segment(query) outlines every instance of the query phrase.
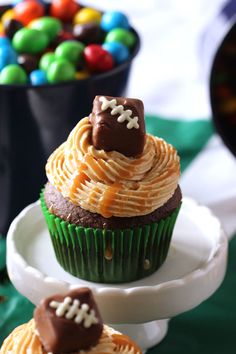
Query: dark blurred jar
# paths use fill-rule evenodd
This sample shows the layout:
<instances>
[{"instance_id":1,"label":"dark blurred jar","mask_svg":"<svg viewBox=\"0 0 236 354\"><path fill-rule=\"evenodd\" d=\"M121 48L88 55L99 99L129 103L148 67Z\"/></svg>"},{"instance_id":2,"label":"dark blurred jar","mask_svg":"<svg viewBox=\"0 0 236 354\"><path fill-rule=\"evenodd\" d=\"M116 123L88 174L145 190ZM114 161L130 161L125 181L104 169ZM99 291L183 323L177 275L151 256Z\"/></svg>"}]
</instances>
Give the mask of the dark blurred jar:
<instances>
[{"instance_id":1,"label":"dark blurred jar","mask_svg":"<svg viewBox=\"0 0 236 354\"><path fill-rule=\"evenodd\" d=\"M236 157L236 1L231 0L225 4L218 15L210 25L202 38L202 48L201 52L203 56L203 60L204 66L203 71L209 82L209 93L213 119L217 131L225 144Z\"/></svg>"}]
</instances>

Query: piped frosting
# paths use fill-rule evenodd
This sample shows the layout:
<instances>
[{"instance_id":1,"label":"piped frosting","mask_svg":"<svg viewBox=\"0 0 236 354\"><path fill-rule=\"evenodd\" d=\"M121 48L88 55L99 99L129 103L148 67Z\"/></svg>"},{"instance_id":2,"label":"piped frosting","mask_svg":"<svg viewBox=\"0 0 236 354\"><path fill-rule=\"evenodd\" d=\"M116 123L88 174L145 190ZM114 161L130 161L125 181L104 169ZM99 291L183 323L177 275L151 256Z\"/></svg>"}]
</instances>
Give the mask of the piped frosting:
<instances>
[{"instance_id":1,"label":"piped frosting","mask_svg":"<svg viewBox=\"0 0 236 354\"><path fill-rule=\"evenodd\" d=\"M100 214L105 217L130 217L134 216L145 215L164 205L171 197L177 187L180 173L180 165L179 158L176 151L173 146L169 144L162 139L146 134L145 145L142 153L135 157L128 157L116 151L106 151L97 149L91 144L92 125L87 117L79 122L70 134L66 142L53 152L49 158L46 167L46 171L48 179L62 195L73 203L91 212Z\"/></svg>"}]
</instances>

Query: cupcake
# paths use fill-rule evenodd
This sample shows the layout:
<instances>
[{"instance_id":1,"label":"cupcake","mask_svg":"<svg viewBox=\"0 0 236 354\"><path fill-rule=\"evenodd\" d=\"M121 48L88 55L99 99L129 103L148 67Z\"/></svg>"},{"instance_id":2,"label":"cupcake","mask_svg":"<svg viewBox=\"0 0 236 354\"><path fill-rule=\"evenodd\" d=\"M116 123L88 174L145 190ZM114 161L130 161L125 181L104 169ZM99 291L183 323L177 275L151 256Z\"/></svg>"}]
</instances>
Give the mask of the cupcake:
<instances>
[{"instance_id":1,"label":"cupcake","mask_svg":"<svg viewBox=\"0 0 236 354\"><path fill-rule=\"evenodd\" d=\"M152 274L162 265L167 255L175 223L181 204L181 192L178 184L180 172L179 158L175 148L160 138L145 133L144 109L142 101L130 98L102 96L95 96L91 114L79 121L65 142L49 156L46 168L48 181L41 195L41 205L48 227L57 260L66 271L78 277L89 281L105 283L117 283L134 281Z\"/></svg>"},{"instance_id":2,"label":"cupcake","mask_svg":"<svg viewBox=\"0 0 236 354\"><path fill-rule=\"evenodd\" d=\"M5 340L0 350L0 354L47 354L70 354L97 354L105 353L110 354L120 354L124 353L129 354L141 354L141 350L129 337L118 332L106 325L103 325L101 317L91 292L89 288L79 288L72 291L65 295L54 295L43 300L34 311L34 318L27 323L16 328Z\"/></svg>"}]
</instances>

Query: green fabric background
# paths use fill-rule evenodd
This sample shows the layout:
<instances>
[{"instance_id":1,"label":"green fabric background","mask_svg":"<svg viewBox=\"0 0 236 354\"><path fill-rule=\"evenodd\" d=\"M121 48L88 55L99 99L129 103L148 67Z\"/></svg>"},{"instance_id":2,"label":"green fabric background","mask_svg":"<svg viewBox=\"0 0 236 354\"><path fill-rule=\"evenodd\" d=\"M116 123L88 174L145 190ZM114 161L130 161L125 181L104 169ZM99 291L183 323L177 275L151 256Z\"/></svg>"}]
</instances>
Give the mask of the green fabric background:
<instances>
[{"instance_id":1,"label":"green fabric background","mask_svg":"<svg viewBox=\"0 0 236 354\"><path fill-rule=\"evenodd\" d=\"M204 354L236 354L236 349L234 338L236 330L236 237L230 242L229 253L229 261L226 278L220 288L213 296L193 310L175 317L171 320L168 333L164 340L157 346L149 350L148 354L181 354L184 352L191 354L199 353ZM212 126L210 121L196 121L184 122L180 120L169 121L168 120L150 116L146 118L147 130L153 134L162 137L175 146L180 154L181 160L182 171L187 167L192 160L201 150L213 132ZM5 265L5 240L0 237L0 342L18 325L29 320L32 316L33 306L30 302L18 293L6 278Z\"/></svg>"}]
</instances>

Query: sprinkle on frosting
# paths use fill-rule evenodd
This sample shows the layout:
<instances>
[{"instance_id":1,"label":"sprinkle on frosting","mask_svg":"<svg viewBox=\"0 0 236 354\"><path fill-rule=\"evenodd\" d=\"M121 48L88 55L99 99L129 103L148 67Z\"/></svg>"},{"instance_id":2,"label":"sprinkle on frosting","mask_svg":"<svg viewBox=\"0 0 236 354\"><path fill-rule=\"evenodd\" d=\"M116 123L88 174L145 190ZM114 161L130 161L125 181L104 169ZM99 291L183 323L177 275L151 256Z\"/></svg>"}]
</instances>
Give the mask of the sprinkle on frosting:
<instances>
[{"instance_id":1,"label":"sprinkle on frosting","mask_svg":"<svg viewBox=\"0 0 236 354\"><path fill-rule=\"evenodd\" d=\"M111 110L111 115L118 115L117 122L122 123L126 121L128 121L127 126L128 130L133 128L138 129L139 127L138 121L138 117L137 116L133 117L130 116L133 114L132 110L126 109L128 110L125 110L123 105L117 105L117 100L115 99L108 100L106 97L102 96L99 99L100 102L102 102L101 109L104 111L108 109L109 107Z\"/></svg>"}]
</instances>

